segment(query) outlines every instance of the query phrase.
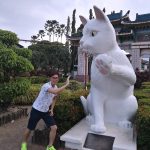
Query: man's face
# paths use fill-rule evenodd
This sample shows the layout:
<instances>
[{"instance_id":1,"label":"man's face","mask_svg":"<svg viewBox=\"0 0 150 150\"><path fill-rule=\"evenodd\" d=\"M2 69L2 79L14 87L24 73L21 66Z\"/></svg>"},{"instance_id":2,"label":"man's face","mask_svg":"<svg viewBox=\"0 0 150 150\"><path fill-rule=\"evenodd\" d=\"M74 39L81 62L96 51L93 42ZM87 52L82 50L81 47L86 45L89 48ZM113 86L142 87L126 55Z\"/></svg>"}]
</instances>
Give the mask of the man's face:
<instances>
[{"instance_id":1,"label":"man's face","mask_svg":"<svg viewBox=\"0 0 150 150\"><path fill-rule=\"evenodd\" d=\"M59 79L58 75L52 75L54 76L50 77L51 84L53 85L57 84L57 83Z\"/></svg>"}]
</instances>

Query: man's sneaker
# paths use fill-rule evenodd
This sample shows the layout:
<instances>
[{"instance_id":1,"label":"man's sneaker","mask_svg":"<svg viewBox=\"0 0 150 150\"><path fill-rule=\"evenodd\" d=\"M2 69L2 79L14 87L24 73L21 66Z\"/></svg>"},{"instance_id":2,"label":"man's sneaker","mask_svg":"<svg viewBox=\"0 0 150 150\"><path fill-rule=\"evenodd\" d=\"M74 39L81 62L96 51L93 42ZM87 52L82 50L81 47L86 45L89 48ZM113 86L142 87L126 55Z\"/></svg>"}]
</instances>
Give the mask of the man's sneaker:
<instances>
[{"instance_id":1,"label":"man's sneaker","mask_svg":"<svg viewBox=\"0 0 150 150\"><path fill-rule=\"evenodd\" d=\"M46 150L57 150L53 147L55 146L48 147L48 145Z\"/></svg>"},{"instance_id":2,"label":"man's sneaker","mask_svg":"<svg viewBox=\"0 0 150 150\"><path fill-rule=\"evenodd\" d=\"M27 150L27 143L23 142L21 145L21 150Z\"/></svg>"}]
</instances>

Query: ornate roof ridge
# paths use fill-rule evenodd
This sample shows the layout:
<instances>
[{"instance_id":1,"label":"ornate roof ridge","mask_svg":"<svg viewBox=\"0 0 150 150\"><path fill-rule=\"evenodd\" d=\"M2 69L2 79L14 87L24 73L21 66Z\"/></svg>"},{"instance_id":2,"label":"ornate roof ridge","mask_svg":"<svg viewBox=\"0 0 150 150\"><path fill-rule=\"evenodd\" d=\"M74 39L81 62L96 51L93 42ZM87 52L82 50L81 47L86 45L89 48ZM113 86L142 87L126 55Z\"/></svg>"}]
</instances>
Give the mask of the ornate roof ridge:
<instances>
[{"instance_id":1,"label":"ornate roof ridge","mask_svg":"<svg viewBox=\"0 0 150 150\"><path fill-rule=\"evenodd\" d=\"M121 24L125 24L123 25L128 24L126 25L131 24L137 24L150 23L150 19L149 21L138 21L140 22L134 21L121 21Z\"/></svg>"},{"instance_id":2,"label":"ornate roof ridge","mask_svg":"<svg viewBox=\"0 0 150 150\"><path fill-rule=\"evenodd\" d=\"M115 34L117 35L129 35L133 34L133 31L132 28L130 32L118 33Z\"/></svg>"},{"instance_id":3,"label":"ornate roof ridge","mask_svg":"<svg viewBox=\"0 0 150 150\"><path fill-rule=\"evenodd\" d=\"M110 20L112 22L120 21L126 18L128 18L130 20L129 16L130 10L127 11L125 15L122 16L122 10L118 13L112 13L107 15ZM110 16L114 14L121 14L121 17L118 19L111 20L109 17Z\"/></svg>"}]
</instances>

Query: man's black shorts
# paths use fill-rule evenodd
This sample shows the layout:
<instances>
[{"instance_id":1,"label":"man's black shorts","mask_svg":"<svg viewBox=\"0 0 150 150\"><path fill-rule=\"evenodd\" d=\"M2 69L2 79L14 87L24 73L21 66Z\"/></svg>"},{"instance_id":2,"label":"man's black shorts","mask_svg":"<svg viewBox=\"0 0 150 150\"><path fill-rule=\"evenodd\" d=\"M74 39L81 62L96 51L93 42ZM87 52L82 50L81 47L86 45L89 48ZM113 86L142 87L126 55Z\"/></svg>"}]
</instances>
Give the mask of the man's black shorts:
<instances>
[{"instance_id":1,"label":"man's black shorts","mask_svg":"<svg viewBox=\"0 0 150 150\"><path fill-rule=\"evenodd\" d=\"M37 110L32 107L32 110L31 111L29 120L27 128L31 130L34 130L37 124L40 119L43 119L45 123L48 128L51 126L56 125L55 121L53 117L54 116L50 116L49 112L41 112Z\"/></svg>"}]
</instances>

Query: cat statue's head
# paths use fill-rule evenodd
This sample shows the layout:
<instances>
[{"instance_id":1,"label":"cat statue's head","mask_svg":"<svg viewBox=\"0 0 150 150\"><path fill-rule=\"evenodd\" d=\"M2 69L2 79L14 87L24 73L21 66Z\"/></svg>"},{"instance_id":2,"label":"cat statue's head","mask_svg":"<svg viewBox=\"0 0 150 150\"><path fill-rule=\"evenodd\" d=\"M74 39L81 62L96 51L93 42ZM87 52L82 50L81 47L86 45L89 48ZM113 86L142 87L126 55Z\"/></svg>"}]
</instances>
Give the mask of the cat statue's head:
<instances>
[{"instance_id":1,"label":"cat statue's head","mask_svg":"<svg viewBox=\"0 0 150 150\"><path fill-rule=\"evenodd\" d=\"M83 31L83 36L80 41L80 50L81 48L83 52L86 52L92 54L102 54L112 50L117 46L116 37L115 31L109 19L104 13L104 12L100 10L100 9L95 6L93 7L94 9L96 18L91 20L88 20L82 16L79 16L81 21L84 26Z\"/></svg>"}]
</instances>

